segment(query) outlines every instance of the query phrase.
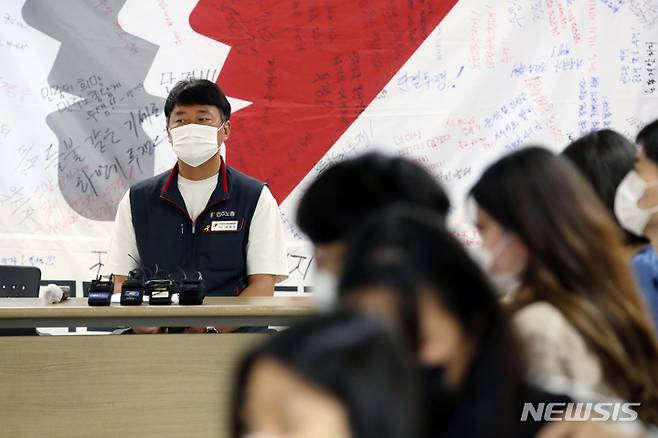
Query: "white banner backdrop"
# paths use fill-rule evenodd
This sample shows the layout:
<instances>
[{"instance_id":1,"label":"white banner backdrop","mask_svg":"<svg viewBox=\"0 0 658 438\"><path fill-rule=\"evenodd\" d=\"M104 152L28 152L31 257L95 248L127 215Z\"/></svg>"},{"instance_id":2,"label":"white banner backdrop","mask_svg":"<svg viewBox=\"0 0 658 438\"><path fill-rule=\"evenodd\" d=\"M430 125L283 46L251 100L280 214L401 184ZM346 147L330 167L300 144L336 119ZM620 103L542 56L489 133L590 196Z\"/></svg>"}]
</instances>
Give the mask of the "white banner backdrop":
<instances>
[{"instance_id":1,"label":"white banner backdrop","mask_svg":"<svg viewBox=\"0 0 658 438\"><path fill-rule=\"evenodd\" d=\"M71 7L66 12L67 18L88 27L85 39L67 34L67 25L40 1L7 0L0 3L0 215L0 264L38 265L45 280L74 280L78 283L91 279L106 256L114 209L130 183L170 168L175 160L167 142L162 106L173 81L187 77L205 77L222 84L222 69L233 48L195 32L188 18L198 2L194 0L159 1L153 0L89 0L87 9ZM446 187L456 206L451 222L460 238L468 243L477 238L461 220L459 201L486 166L501 155L533 142L559 150L571 140L593 129L610 127L632 137L647 122L658 117L658 96L655 85L658 38L658 0L460 0L334 144L280 204L289 239L290 286L307 285L312 268L312 251L294 225L295 206L306 185L332 162L374 149L414 159L427 166ZM103 151L133 134L135 139L122 157L97 162L89 160L85 150ZM75 66L86 65L83 54L92 48L118 58L110 71ZM247 100L229 96L236 113L252 104ZM121 58L130 59L130 68L124 68ZM228 144L227 159L231 165L231 148ZM67 2L50 2L59 8Z\"/></svg>"}]
</instances>

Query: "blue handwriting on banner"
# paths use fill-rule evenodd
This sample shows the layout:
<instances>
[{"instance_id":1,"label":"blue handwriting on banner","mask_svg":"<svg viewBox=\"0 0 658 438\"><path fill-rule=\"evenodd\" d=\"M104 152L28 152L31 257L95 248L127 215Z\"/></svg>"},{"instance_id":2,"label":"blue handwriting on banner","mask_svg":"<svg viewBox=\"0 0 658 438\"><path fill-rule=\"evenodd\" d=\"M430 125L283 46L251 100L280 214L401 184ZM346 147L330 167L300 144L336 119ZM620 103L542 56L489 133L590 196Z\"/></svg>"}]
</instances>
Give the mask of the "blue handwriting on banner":
<instances>
[{"instance_id":1,"label":"blue handwriting on banner","mask_svg":"<svg viewBox=\"0 0 658 438\"><path fill-rule=\"evenodd\" d=\"M596 76L592 76L588 78L584 78L579 81L578 108L578 126L581 135L591 131L610 127L612 122L612 115L608 97L601 94L600 89L600 79Z\"/></svg>"},{"instance_id":2,"label":"blue handwriting on banner","mask_svg":"<svg viewBox=\"0 0 658 438\"><path fill-rule=\"evenodd\" d=\"M25 266L34 266L38 267L43 266L54 266L56 262L56 256L52 255L26 255L18 255L0 256L0 265Z\"/></svg>"},{"instance_id":3,"label":"blue handwriting on banner","mask_svg":"<svg viewBox=\"0 0 658 438\"><path fill-rule=\"evenodd\" d=\"M525 17L522 12L523 12L522 1L520 0L508 0L508 4L507 11L509 15L509 23L517 25L519 27L523 27L525 24Z\"/></svg>"},{"instance_id":4,"label":"blue handwriting on banner","mask_svg":"<svg viewBox=\"0 0 658 438\"><path fill-rule=\"evenodd\" d=\"M441 182L446 183L463 179L472 173L472 169L469 165L464 167L460 167L445 171L439 171L433 172L434 176Z\"/></svg>"},{"instance_id":5,"label":"blue handwriting on banner","mask_svg":"<svg viewBox=\"0 0 658 438\"><path fill-rule=\"evenodd\" d=\"M576 71L581 70L584 64L583 58L574 56L570 47L566 43L561 43L557 46L554 46L551 57L554 61L554 71L557 73L563 71Z\"/></svg>"},{"instance_id":6,"label":"blue handwriting on banner","mask_svg":"<svg viewBox=\"0 0 658 438\"><path fill-rule=\"evenodd\" d=\"M530 0L531 9L532 13L532 20L534 23L545 22L545 17L544 2L541 0Z\"/></svg>"},{"instance_id":7,"label":"blue handwriting on banner","mask_svg":"<svg viewBox=\"0 0 658 438\"><path fill-rule=\"evenodd\" d=\"M493 132L495 144L502 144L505 150L510 151L520 148L526 142L536 136L537 132L543 129L540 119L535 107L529 99L525 92L521 92L507 102L496 109L491 115L484 118L484 127Z\"/></svg>"},{"instance_id":8,"label":"blue handwriting on banner","mask_svg":"<svg viewBox=\"0 0 658 438\"><path fill-rule=\"evenodd\" d=\"M619 53L620 67L620 80L622 84L640 84L642 81L641 71L640 46L640 32L633 31L631 35L631 44L630 48L624 49L620 49Z\"/></svg>"},{"instance_id":9,"label":"blue handwriting on banner","mask_svg":"<svg viewBox=\"0 0 658 438\"><path fill-rule=\"evenodd\" d=\"M447 87L447 72L444 70L439 72L421 71L419 70L412 73L404 71L399 74L396 82L399 89L404 92L417 91L444 91Z\"/></svg>"},{"instance_id":10,"label":"blue handwriting on banner","mask_svg":"<svg viewBox=\"0 0 658 438\"><path fill-rule=\"evenodd\" d=\"M654 0L628 0L627 6L631 13L635 15L646 28L652 28L658 21L658 6Z\"/></svg>"},{"instance_id":11,"label":"blue handwriting on banner","mask_svg":"<svg viewBox=\"0 0 658 438\"><path fill-rule=\"evenodd\" d=\"M603 3L610 8L613 12L614 13L618 12L625 2L625 0L599 0Z\"/></svg>"},{"instance_id":12,"label":"blue handwriting on banner","mask_svg":"<svg viewBox=\"0 0 658 438\"><path fill-rule=\"evenodd\" d=\"M363 152L371 146L374 140L373 122L370 120L367 126L361 127L348 141L345 146L339 145L338 150L334 150L330 149L326 155L320 159L313 169L316 174L322 173L327 168L335 163Z\"/></svg>"},{"instance_id":13,"label":"blue handwriting on banner","mask_svg":"<svg viewBox=\"0 0 658 438\"><path fill-rule=\"evenodd\" d=\"M534 64L530 64L522 62L514 65L511 74L512 77L520 77L526 74L538 74L546 72L546 64L543 62Z\"/></svg>"}]
</instances>

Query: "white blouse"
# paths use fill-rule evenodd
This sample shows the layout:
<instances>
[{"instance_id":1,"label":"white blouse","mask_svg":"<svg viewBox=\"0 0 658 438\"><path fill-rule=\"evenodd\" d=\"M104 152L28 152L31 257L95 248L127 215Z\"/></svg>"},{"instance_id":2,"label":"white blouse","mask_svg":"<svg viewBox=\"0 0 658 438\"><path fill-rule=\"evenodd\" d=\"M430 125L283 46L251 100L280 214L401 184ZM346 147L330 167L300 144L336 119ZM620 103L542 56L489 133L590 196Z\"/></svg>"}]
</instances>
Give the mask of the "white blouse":
<instances>
[{"instance_id":1,"label":"white blouse","mask_svg":"<svg viewBox=\"0 0 658 438\"><path fill-rule=\"evenodd\" d=\"M606 397L618 397L605 383L601 363L595 354L590 350L581 334L577 330L562 314L557 308L547 302L539 302L528 305L517 312L513 315L513 323L519 335L524 347L528 369L527 380L534 385L544 388L554 388L557 381L572 388L577 388Z\"/></svg>"}]
</instances>

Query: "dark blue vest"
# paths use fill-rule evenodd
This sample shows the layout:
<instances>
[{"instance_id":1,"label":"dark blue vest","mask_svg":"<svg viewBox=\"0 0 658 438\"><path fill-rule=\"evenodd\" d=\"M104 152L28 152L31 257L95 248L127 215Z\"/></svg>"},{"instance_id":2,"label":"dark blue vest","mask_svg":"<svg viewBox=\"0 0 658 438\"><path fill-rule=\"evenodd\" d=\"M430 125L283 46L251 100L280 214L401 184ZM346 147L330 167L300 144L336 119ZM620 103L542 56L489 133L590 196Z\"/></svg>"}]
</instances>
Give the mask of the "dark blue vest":
<instances>
[{"instance_id":1,"label":"dark blue vest","mask_svg":"<svg viewBox=\"0 0 658 438\"><path fill-rule=\"evenodd\" d=\"M158 269L175 275L181 272L189 273L196 271L202 272L207 295L216 296L236 296L247 286L246 261L246 249L251 221L264 184L227 166L222 162L218 177L218 183L205 209L194 222L190 217L177 185L178 169L177 164L172 170L142 181L131 187L130 198L132 217L140 259L143 267L153 270L157 264Z\"/></svg>"}]
</instances>

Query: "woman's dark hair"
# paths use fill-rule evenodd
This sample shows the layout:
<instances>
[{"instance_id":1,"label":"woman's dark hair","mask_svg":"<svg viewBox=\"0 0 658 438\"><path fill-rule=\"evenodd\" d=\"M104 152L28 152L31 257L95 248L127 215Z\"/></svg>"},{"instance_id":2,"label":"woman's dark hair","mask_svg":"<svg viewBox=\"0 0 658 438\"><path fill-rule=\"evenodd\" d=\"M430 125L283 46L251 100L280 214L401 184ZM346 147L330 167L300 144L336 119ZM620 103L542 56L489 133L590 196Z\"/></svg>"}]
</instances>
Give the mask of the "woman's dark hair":
<instances>
[{"instance_id":1,"label":"woman's dark hair","mask_svg":"<svg viewBox=\"0 0 658 438\"><path fill-rule=\"evenodd\" d=\"M362 259L350 256L348 257L353 260L341 275L339 290L344 305L354 292L363 287L380 287L393 294L393 298L396 304L397 322L408 347L413 351L417 351L419 347L418 316L417 299L420 285L417 275L404 264L400 263L396 256L392 259L372 260L368 257ZM358 245L353 247L360 251Z\"/></svg>"},{"instance_id":2,"label":"woman's dark hair","mask_svg":"<svg viewBox=\"0 0 658 438\"><path fill-rule=\"evenodd\" d=\"M658 119L646 125L636 136L636 143L643 148L647 157L658 164Z\"/></svg>"},{"instance_id":3,"label":"woman's dark hair","mask_svg":"<svg viewBox=\"0 0 658 438\"><path fill-rule=\"evenodd\" d=\"M610 129L604 129L598 131L594 131L576 140L566 147L563 153L583 174L590 183L624 234L624 243L629 244L648 244L648 239L633 234L623 229L616 218L614 211L615 196L617 188L623 179L634 167L636 157L637 147L623 135Z\"/></svg>"},{"instance_id":4,"label":"woman's dark hair","mask_svg":"<svg viewBox=\"0 0 658 438\"><path fill-rule=\"evenodd\" d=\"M623 399L640 402L639 415L643 421L658 423L658 348L651 319L639 294L622 250L618 229L591 187L569 161L540 147L529 147L503 157L486 170L471 192L477 204L499 224L519 237L529 250L529 259L521 277L522 291L515 295L514 310L536 301L551 303L577 329L601 363L606 383Z\"/></svg>"},{"instance_id":5,"label":"woman's dark hair","mask_svg":"<svg viewBox=\"0 0 658 438\"><path fill-rule=\"evenodd\" d=\"M336 163L324 171L310 186L301 198L297 213L297 223L302 231L316 244L326 244L346 239L361 222L370 214L384 209L397 202L406 202L431 208L442 216L446 216L450 206L449 198L439 183L427 170L417 163L406 158L389 156L376 152L372 152Z\"/></svg>"},{"instance_id":6,"label":"woman's dark hair","mask_svg":"<svg viewBox=\"0 0 658 438\"><path fill-rule=\"evenodd\" d=\"M225 95L216 83L205 79L192 79L178 82L171 90L165 102L164 111L167 123L175 105L210 105L218 108L223 122L230 119L231 111L231 106Z\"/></svg>"},{"instance_id":7,"label":"woman's dark hair","mask_svg":"<svg viewBox=\"0 0 658 438\"><path fill-rule=\"evenodd\" d=\"M418 437L420 400L416 369L410 358L410 354L392 332L378 321L353 313L343 312L338 314L317 317L278 333L248 354L243 360L239 368L233 406L233 436L238 438L246 432L240 416L245 400L245 391L252 368L260 359L273 359L307 382L326 391L342 403L348 415L353 438L413 438Z\"/></svg>"},{"instance_id":8,"label":"woman's dark hair","mask_svg":"<svg viewBox=\"0 0 658 438\"><path fill-rule=\"evenodd\" d=\"M419 291L430 291L438 300L458 321L465 335L478 349L472 360L461 389L469 407L469 412L456 412L455 415L466 415L477 418L477 422L467 421L479 434L472 436L497 436L505 430L511 437L519 422L515 412L520 412L524 390L525 365L519 357L519 344L498 301L492 285L476 263L470 258L465 249L443 226L441 218L429 210L399 205L373 217L351 238L339 290L341 301L358 292L363 287L382 286L399 294L399 301L406 301L417 307ZM412 342L419 336L415 333L408 342ZM499 415L503 411L512 415ZM380 276L372 273L389 273Z\"/></svg>"}]
</instances>

